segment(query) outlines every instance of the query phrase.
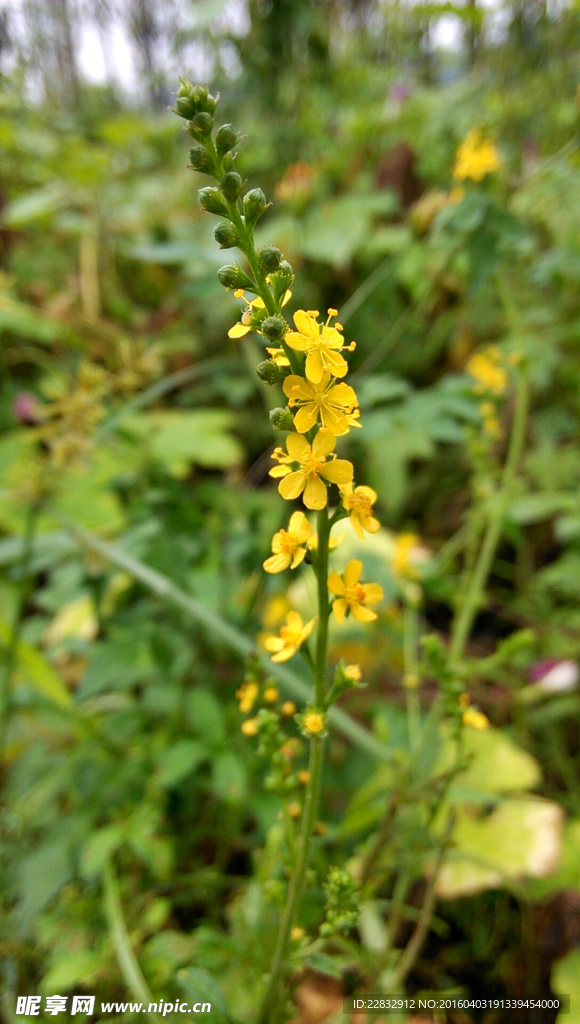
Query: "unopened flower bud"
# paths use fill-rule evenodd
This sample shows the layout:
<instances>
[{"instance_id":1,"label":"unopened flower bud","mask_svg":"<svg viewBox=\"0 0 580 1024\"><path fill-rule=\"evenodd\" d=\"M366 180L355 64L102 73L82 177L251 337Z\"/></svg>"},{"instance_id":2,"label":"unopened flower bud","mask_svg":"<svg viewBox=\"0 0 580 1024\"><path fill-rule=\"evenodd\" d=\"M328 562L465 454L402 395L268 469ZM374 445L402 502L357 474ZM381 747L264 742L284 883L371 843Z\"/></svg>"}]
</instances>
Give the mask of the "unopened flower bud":
<instances>
[{"instance_id":1,"label":"unopened flower bud","mask_svg":"<svg viewBox=\"0 0 580 1024\"><path fill-rule=\"evenodd\" d=\"M271 343L281 343L288 329L288 326L284 318L278 315L268 316L263 320L261 326L261 332Z\"/></svg>"},{"instance_id":2,"label":"unopened flower bud","mask_svg":"<svg viewBox=\"0 0 580 1024\"><path fill-rule=\"evenodd\" d=\"M195 107L193 102L190 97L186 96L178 97L176 102L175 111L179 116L189 120L195 113Z\"/></svg>"},{"instance_id":3,"label":"unopened flower bud","mask_svg":"<svg viewBox=\"0 0 580 1024\"><path fill-rule=\"evenodd\" d=\"M217 153L220 157L224 155L236 146L239 136L232 124L224 124L217 130L215 141Z\"/></svg>"},{"instance_id":4,"label":"unopened flower bud","mask_svg":"<svg viewBox=\"0 0 580 1024\"><path fill-rule=\"evenodd\" d=\"M207 212L222 216L230 214L225 200L221 192L217 188L210 186L198 190L198 199L201 207ZM244 285L239 285L239 287L244 287Z\"/></svg>"},{"instance_id":5,"label":"unopened flower bud","mask_svg":"<svg viewBox=\"0 0 580 1024\"><path fill-rule=\"evenodd\" d=\"M280 264L282 255L280 250L275 245L268 245L259 250L258 255L258 261L260 269L264 273L270 273L276 271Z\"/></svg>"},{"instance_id":6,"label":"unopened flower bud","mask_svg":"<svg viewBox=\"0 0 580 1024\"><path fill-rule=\"evenodd\" d=\"M242 289L251 288L253 283L247 274L243 270L238 263L228 265L224 265L218 270L217 275L220 282L225 288L232 289Z\"/></svg>"},{"instance_id":7,"label":"unopened flower bud","mask_svg":"<svg viewBox=\"0 0 580 1024\"><path fill-rule=\"evenodd\" d=\"M289 262L283 259L280 263L277 270L270 275L270 283L275 299L279 300L285 293L294 280L295 276L293 269Z\"/></svg>"},{"instance_id":8,"label":"unopened flower bud","mask_svg":"<svg viewBox=\"0 0 580 1024\"><path fill-rule=\"evenodd\" d=\"M279 431L294 431L293 417L292 414L288 408L278 408L271 409L269 415L270 422L274 430Z\"/></svg>"},{"instance_id":9,"label":"unopened flower bud","mask_svg":"<svg viewBox=\"0 0 580 1024\"><path fill-rule=\"evenodd\" d=\"M189 152L190 166L197 171L208 174L213 174L214 168L211 158L204 146L198 143L191 148Z\"/></svg>"},{"instance_id":10,"label":"unopened flower bud","mask_svg":"<svg viewBox=\"0 0 580 1024\"><path fill-rule=\"evenodd\" d=\"M229 202L235 202L242 190L243 186L243 181L240 175L234 171L230 171L222 177L220 184L220 188L223 194Z\"/></svg>"},{"instance_id":11,"label":"unopened flower bud","mask_svg":"<svg viewBox=\"0 0 580 1024\"><path fill-rule=\"evenodd\" d=\"M253 227L268 207L268 202L261 188L251 189L244 197L243 202L243 211L246 223L249 227Z\"/></svg>"},{"instance_id":12,"label":"unopened flower bud","mask_svg":"<svg viewBox=\"0 0 580 1024\"><path fill-rule=\"evenodd\" d=\"M238 245L239 239L234 226L228 222L221 222L214 228L214 236L221 249L227 249Z\"/></svg>"},{"instance_id":13,"label":"unopened flower bud","mask_svg":"<svg viewBox=\"0 0 580 1024\"><path fill-rule=\"evenodd\" d=\"M210 135L213 127L214 121L210 114L202 110L189 120L187 126L188 133L194 137L204 137Z\"/></svg>"},{"instance_id":14,"label":"unopened flower bud","mask_svg":"<svg viewBox=\"0 0 580 1024\"><path fill-rule=\"evenodd\" d=\"M258 364L256 371L259 378L265 383L269 385L273 385L280 382L285 379L289 372L289 367L279 367L272 359L267 359Z\"/></svg>"}]
</instances>

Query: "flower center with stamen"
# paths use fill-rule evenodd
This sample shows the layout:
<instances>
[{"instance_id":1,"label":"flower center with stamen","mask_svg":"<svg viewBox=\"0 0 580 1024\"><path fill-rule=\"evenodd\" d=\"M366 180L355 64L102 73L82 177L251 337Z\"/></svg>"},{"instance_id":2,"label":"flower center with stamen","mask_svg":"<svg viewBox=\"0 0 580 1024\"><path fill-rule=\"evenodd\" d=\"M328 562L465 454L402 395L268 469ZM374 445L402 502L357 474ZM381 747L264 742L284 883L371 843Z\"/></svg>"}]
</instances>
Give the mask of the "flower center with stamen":
<instances>
[{"instance_id":1,"label":"flower center with stamen","mask_svg":"<svg viewBox=\"0 0 580 1024\"><path fill-rule=\"evenodd\" d=\"M364 602L365 594L364 588L359 582L345 588L344 597L348 604L355 604Z\"/></svg>"},{"instance_id":2,"label":"flower center with stamen","mask_svg":"<svg viewBox=\"0 0 580 1024\"><path fill-rule=\"evenodd\" d=\"M309 455L304 461L302 467L304 474L310 478L313 478L319 475L323 467L326 460L324 459L318 459L313 455Z\"/></svg>"},{"instance_id":3,"label":"flower center with stamen","mask_svg":"<svg viewBox=\"0 0 580 1024\"><path fill-rule=\"evenodd\" d=\"M297 546L297 541L295 535L292 533L282 529L276 536L273 545L273 549L275 554L293 555Z\"/></svg>"}]
</instances>

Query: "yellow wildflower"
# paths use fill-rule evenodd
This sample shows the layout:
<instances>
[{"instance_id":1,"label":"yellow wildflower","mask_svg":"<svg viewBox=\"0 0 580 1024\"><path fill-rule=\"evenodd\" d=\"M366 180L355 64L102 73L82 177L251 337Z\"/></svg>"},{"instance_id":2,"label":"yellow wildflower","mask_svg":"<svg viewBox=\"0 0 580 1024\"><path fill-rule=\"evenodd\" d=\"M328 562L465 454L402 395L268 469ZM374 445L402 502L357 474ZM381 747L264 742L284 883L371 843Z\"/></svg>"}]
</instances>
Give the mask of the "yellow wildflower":
<instances>
[{"instance_id":1,"label":"yellow wildflower","mask_svg":"<svg viewBox=\"0 0 580 1024\"><path fill-rule=\"evenodd\" d=\"M349 461L335 458L328 460L335 447L335 437L331 431L322 429L316 434L311 446L302 435L294 433L289 434L286 441L288 455L280 448L275 449L271 457L280 464L269 471L272 477L284 477L280 481L278 489L283 498L290 500L297 498L304 492L303 499L305 506L310 509L319 510L326 506L328 497L327 488L320 477L339 485L348 483L353 477L353 466Z\"/></svg>"},{"instance_id":2,"label":"yellow wildflower","mask_svg":"<svg viewBox=\"0 0 580 1024\"><path fill-rule=\"evenodd\" d=\"M342 576L334 570L328 578L328 588L336 597L332 606L335 617L340 625L348 611L357 620L363 622L371 621L377 618L377 614L365 606L378 603L383 597L383 591L381 586L375 583L363 584L359 582L363 566L361 561L353 559L348 564Z\"/></svg>"},{"instance_id":3,"label":"yellow wildflower","mask_svg":"<svg viewBox=\"0 0 580 1024\"><path fill-rule=\"evenodd\" d=\"M258 722L257 718L252 718L254 719L249 719L243 722L241 726L241 731L244 736L251 737L257 735L258 731Z\"/></svg>"},{"instance_id":4,"label":"yellow wildflower","mask_svg":"<svg viewBox=\"0 0 580 1024\"><path fill-rule=\"evenodd\" d=\"M305 375L312 384L319 384L326 371L334 377L344 378L348 371L348 365L341 353L343 349L353 351L355 343L345 346L340 323L330 327L330 320L337 315L337 310L329 309L327 323L321 324L317 322L318 311L308 311L298 310L294 315L295 332L289 330L285 336L286 344L298 351L306 352Z\"/></svg>"},{"instance_id":5,"label":"yellow wildflower","mask_svg":"<svg viewBox=\"0 0 580 1024\"><path fill-rule=\"evenodd\" d=\"M475 353L468 362L466 368L468 373L475 381L474 391L478 394L483 394L487 392L498 395L503 394L508 386L508 375L504 368L499 364L501 356L496 346L490 346L486 352Z\"/></svg>"},{"instance_id":6,"label":"yellow wildflower","mask_svg":"<svg viewBox=\"0 0 580 1024\"><path fill-rule=\"evenodd\" d=\"M264 690L263 697L264 701L271 704L275 703L278 699L279 693L277 688L273 686L269 686Z\"/></svg>"},{"instance_id":7,"label":"yellow wildflower","mask_svg":"<svg viewBox=\"0 0 580 1024\"><path fill-rule=\"evenodd\" d=\"M287 717L291 717L295 714L297 709L295 703L291 701L285 701L281 706L280 710L283 716Z\"/></svg>"},{"instance_id":8,"label":"yellow wildflower","mask_svg":"<svg viewBox=\"0 0 580 1024\"><path fill-rule=\"evenodd\" d=\"M343 669L343 673L346 678L354 682L359 682L362 678L362 672L360 666L357 664L349 664Z\"/></svg>"},{"instance_id":9,"label":"yellow wildflower","mask_svg":"<svg viewBox=\"0 0 580 1024\"><path fill-rule=\"evenodd\" d=\"M315 384L300 376L292 374L286 377L283 384L283 390L289 401L289 408L300 406L294 418L294 425L298 433L305 433L314 427L319 419L323 427L331 430L334 435L345 435L349 429L348 417L358 405L356 395L353 388L343 382L336 384L328 372L324 372L318 383Z\"/></svg>"},{"instance_id":10,"label":"yellow wildflower","mask_svg":"<svg viewBox=\"0 0 580 1024\"><path fill-rule=\"evenodd\" d=\"M321 712L311 711L305 714L303 720L303 727L305 731L311 735L316 735L324 731L325 727L325 721L324 716Z\"/></svg>"},{"instance_id":11,"label":"yellow wildflower","mask_svg":"<svg viewBox=\"0 0 580 1024\"><path fill-rule=\"evenodd\" d=\"M301 785L307 785L310 780L310 773L308 769L303 769L298 771L296 776L298 781Z\"/></svg>"},{"instance_id":12,"label":"yellow wildflower","mask_svg":"<svg viewBox=\"0 0 580 1024\"><path fill-rule=\"evenodd\" d=\"M297 511L291 516L287 530L282 529L273 536L272 543L272 549L273 555L264 561L263 566L266 572L273 574L281 572L288 568L295 569L303 560L306 554L306 549L305 545L309 540L312 534L312 529L303 512Z\"/></svg>"},{"instance_id":13,"label":"yellow wildflower","mask_svg":"<svg viewBox=\"0 0 580 1024\"><path fill-rule=\"evenodd\" d=\"M311 619L308 623L304 623L301 616L296 611L290 611L286 618L286 624L281 627L279 636L272 636L267 638L264 643L265 648L272 653L272 662L283 662L290 659L299 649L302 644L308 637L312 631L316 619Z\"/></svg>"},{"instance_id":14,"label":"yellow wildflower","mask_svg":"<svg viewBox=\"0 0 580 1024\"><path fill-rule=\"evenodd\" d=\"M466 725L477 730L483 730L489 727L489 721L486 715L475 707L469 707L462 713L462 722Z\"/></svg>"},{"instance_id":15,"label":"yellow wildflower","mask_svg":"<svg viewBox=\"0 0 580 1024\"><path fill-rule=\"evenodd\" d=\"M287 808L289 816L294 819L298 819L301 814L301 805L297 802L293 801L288 804Z\"/></svg>"},{"instance_id":16,"label":"yellow wildflower","mask_svg":"<svg viewBox=\"0 0 580 1024\"><path fill-rule=\"evenodd\" d=\"M360 485L353 489L353 483L341 487L343 508L350 513L350 522L359 538L364 540L364 530L370 533L376 533L380 528L380 523L373 515L373 506L377 499L377 494L372 488Z\"/></svg>"},{"instance_id":17,"label":"yellow wildflower","mask_svg":"<svg viewBox=\"0 0 580 1024\"><path fill-rule=\"evenodd\" d=\"M290 936L292 941L297 942L301 941L305 935L305 931L302 927L295 926L291 928Z\"/></svg>"},{"instance_id":18,"label":"yellow wildflower","mask_svg":"<svg viewBox=\"0 0 580 1024\"><path fill-rule=\"evenodd\" d=\"M240 322L232 326L228 332L228 337L232 339L240 338L244 336L252 330L252 315L254 310L265 310L265 305L263 299L258 296L252 300L245 299L247 305L241 315ZM282 306L286 305L293 294L287 289L282 301ZM242 289L237 289L234 293L235 298L246 298Z\"/></svg>"},{"instance_id":19,"label":"yellow wildflower","mask_svg":"<svg viewBox=\"0 0 580 1024\"><path fill-rule=\"evenodd\" d=\"M250 681L242 685L236 692L236 697L239 703L239 709L242 714L246 714L250 712L253 707L259 692L259 685L254 681Z\"/></svg>"},{"instance_id":20,"label":"yellow wildflower","mask_svg":"<svg viewBox=\"0 0 580 1024\"><path fill-rule=\"evenodd\" d=\"M429 551L421 545L420 538L411 532L404 532L397 535L394 542L391 558L391 566L394 575L400 578L415 580L420 578L422 566L429 560Z\"/></svg>"},{"instance_id":21,"label":"yellow wildflower","mask_svg":"<svg viewBox=\"0 0 580 1024\"><path fill-rule=\"evenodd\" d=\"M496 148L490 141L485 139L479 129L473 129L467 135L457 150L453 173L453 178L458 181L462 181L468 179L479 182L489 174L498 170L501 166L501 159Z\"/></svg>"}]
</instances>

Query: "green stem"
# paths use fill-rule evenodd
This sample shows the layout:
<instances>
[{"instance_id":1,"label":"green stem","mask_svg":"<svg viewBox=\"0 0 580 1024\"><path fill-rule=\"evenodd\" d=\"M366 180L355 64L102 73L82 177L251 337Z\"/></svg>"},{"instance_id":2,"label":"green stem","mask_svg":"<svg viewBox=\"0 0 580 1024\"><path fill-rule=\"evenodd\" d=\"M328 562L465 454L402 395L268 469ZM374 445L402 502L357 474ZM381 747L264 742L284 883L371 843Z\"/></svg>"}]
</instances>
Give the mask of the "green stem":
<instances>
[{"instance_id":1,"label":"green stem","mask_svg":"<svg viewBox=\"0 0 580 1024\"><path fill-rule=\"evenodd\" d=\"M260 1024L276 1024L287 993L284 975L287 952L292 926L301 898L317 814L323 758L323 738L312 735L310 742L309 779L306 790L305 802L296 852L296 860L289 884L285 907L282 916L267 989L265 993L259 1018ZM323 708L326 689L326 672L329 610L327 585L330 531L330 517L325 507L317 513L318 541L318 551L316 570L319 614L314 672L314 692L316 704Z\"/></svg>"},{"instance_id":2,"label":"green stem","mask_svg":"<svg viewBox=\"0 0 580 1024\"><path fill-rule=\"evenodd\" d=\"M416 688L419 684L417 651L418 616L416 607L407 601L404 606L403 617L403 645L404 667L404 679L409 681L406 687L407 718L409 741L411 751L415 751L420 743L421 725L420 707ZM412 685L408 684L412 681Z\"/></svg>"},{"instance_id":3,"label":"green stem","mask_svg":"<svg viewBox=\"0 0 580 1024\"><path fill-rule=\"evenodd\" d=\"M131 945L122 909L117 879L112 865L110 861L105 867L103 874L105 912L109 927L113 945L120 969L127 987L137 1000L148 1005L154 1002ZM159 1019L156 1013L148 1011L147 1015L154 1023L158 1024Z\"/></svg>"},{"instance_id":4,"label":"green stem","mask_svg":"<svg viewBox=\"0 0 580 1024\"><path fill-rule=\"evenodd\" d=\"M526 374L521 372L518 382L515 411L507 458L476 562L461 608L454 625L450 648L450 661L456 661L462 657L481 602L482 596L501 534L502 520L506 505L523 451L529 400L529 389Z\"/></svg>"},{"instance_id":5,"label":"green stem","mask_svg":"<svg viewBox=\"0 0 580 1024\"><path fill-rule=\"evenodd\" d=\"M3 749L8 723L11 699L11 684L21 635L28 588L27 572L32 552L36 527L41 504L40 500L35 500L30 504L26 520L22 551L18 566L18 574L17 595L13 623L7 647L4 668L0 681L0 753Z\"/></svg>"}]
</instances>

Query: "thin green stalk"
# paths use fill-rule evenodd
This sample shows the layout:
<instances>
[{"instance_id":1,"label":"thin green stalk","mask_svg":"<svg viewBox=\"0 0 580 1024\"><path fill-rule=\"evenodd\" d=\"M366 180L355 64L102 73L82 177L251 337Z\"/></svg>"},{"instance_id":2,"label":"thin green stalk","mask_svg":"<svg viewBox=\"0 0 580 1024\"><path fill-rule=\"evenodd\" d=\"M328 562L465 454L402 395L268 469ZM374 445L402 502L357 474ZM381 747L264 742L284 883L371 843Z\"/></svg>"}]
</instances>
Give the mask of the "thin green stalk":
<instances>
[{"instance_id":1,"label":"thin green stalk","mask_svg":"<svg viewBox=\"0 0 580 1024\"><path fill-rule=\"evenodd\" d=\"M521 372L518 382L515 411L507 458L471 579L453 629L450 648L450 661L456 661L462 657L477 614L501 533L502 523L505 508L523 451L529 400L529 388L526 374Z\"/></svg>"},{"instance_id":2,"label":"thin green stalk","mask_svg":"<svg viewBox=\"0 0 580 1024\"><path fill-rule=\"evenodd\" d=\"M10 637L6 650L4 668L0 681L0 754L3 749L7 729L11 698L11 684L17 657L23 622L26 599L28 589L27 572L32 552L35 532L41 505L39 499L30 503L26 520L22 551L18 566L18 587L15 611Z\"/></svg>"},{"instance_id":3,"label":"thin green stalk","mask_svg":"<svg viewBox=\"0 0 580 1024\"><path fill-rule=\"evenodd\" d=\"M131 945L124 917L119 893L118 882L112 865L110 861L105 867L103 874L105 912L111 935L112 942L120 969L127 987L137 1000L148 1005L154 1002ZM157 1014L149 1011L146 1015L153 1021L158 1024L159 1018Z\"/></svg>"},{"instance_id":4,"label":"thin green stalk","mask_svg":"<svg viewBox=\"0 0 580 1024\"><path fill-rule=\"evenodd\" d=\"M403 612L403 642L404 676L406 691L407 719L410 750L414 752L420 743L421 727L420 706L416 688L419 684L417 650L418 619L417 608L406 600Z\"/></svg>"},{"instance_id":5,"label":"thin green stalk","mask_svg":"<svg viewBox=\"0 0 580 1024\"><path fill-rule=\"evenodd\" d=\"M259 1019L262 1024L276 1024L285 996L284 970L291 930L302 892L317 815L323 758L323 739L318 736L311 736L310 743L309 779L306 789L305 802L297 847L296 860L290 881L285 905L281 921L267 989L264 998ZM321 708L325 705L329 611L327 586L330 532L331 526L328 510L324 508L317 513L318 542L316 568L319 616L318 621L314 679L314 692L316 704Z\"/></svg>"}]
</instances>

